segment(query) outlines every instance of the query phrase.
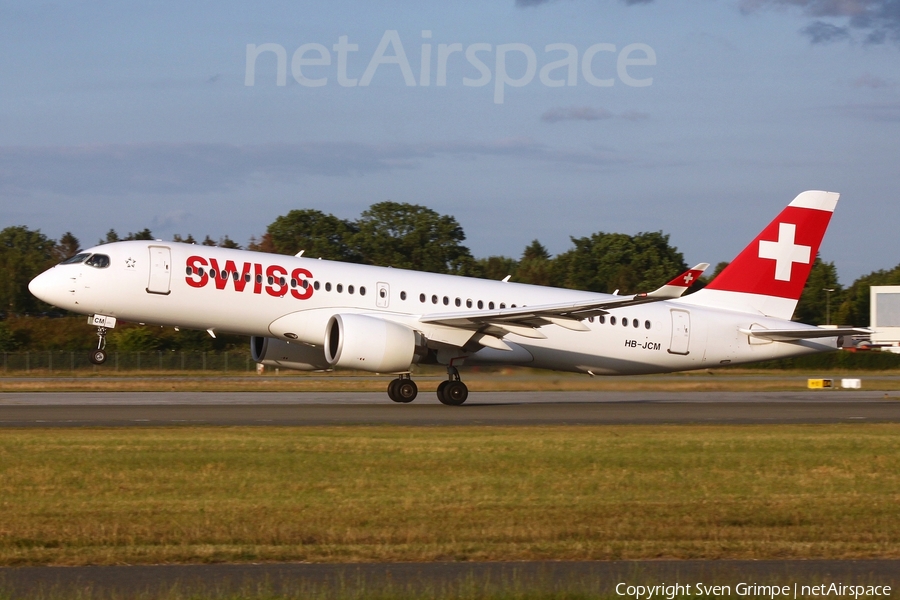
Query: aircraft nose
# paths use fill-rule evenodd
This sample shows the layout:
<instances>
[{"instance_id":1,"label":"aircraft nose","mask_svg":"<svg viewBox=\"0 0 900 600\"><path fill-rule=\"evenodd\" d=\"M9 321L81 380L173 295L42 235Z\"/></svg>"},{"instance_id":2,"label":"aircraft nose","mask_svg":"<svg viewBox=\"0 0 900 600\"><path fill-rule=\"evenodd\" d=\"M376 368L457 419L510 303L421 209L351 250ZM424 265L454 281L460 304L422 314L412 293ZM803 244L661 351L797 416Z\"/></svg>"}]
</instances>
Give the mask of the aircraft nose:
<instances>
[{"instance_id":1,"label":"aircraft nose","mask_svg":"<svg viewBox=\"0 0 900 600\"><path fill-rule=\"evenodd\" d=\"M54 269L50 269L42 273L30 281L28 288L31 293L39 299L49 304L59 305L59 299L63 291L64 291L55 277Z\"/></svg>"}]
</instances>

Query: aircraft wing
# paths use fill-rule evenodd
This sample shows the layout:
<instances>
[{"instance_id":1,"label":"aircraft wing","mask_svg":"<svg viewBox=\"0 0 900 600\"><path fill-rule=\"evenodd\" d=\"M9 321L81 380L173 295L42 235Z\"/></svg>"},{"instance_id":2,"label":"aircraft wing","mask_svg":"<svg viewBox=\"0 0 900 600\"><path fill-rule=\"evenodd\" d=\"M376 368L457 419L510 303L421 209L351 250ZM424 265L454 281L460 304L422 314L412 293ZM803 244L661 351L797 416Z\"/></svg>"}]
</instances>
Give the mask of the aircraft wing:
<instances>
[{"instance_id":1,"label":"aircraft wing","mask_svg":"<svg viewBox=\"0 0 900 600\"><path fill-rule=\"evenodd\" d=\"M852 327L817 327L815 328L781 329L739 329L740 333L753 337L775 341L781 341L785 342L796 341L804 339L812 339L845 336L869 335L873 332L869 329Z\"/></svg>"},{"instance_id":2,"label":"aircraft wing","mask_svg":"<svg viewBox=\"0 0 900 600\"><path fill-rule=\"evenodd\" d=\"M576 331L587 331L588 327L581 321L589 317L605 314L612 309L642 304L680 297L709 265L703 262L678 276L653 292L572 303L526 306L493 310L465 311L427 315L420 318L420 322L479 331L483 333L476 341L483 345L500 349L510 349L499 339L508 333L513 333L526 337L541 339L547 337L537 329L546 325L553 324Z\"/></svg>"}]
</instances>

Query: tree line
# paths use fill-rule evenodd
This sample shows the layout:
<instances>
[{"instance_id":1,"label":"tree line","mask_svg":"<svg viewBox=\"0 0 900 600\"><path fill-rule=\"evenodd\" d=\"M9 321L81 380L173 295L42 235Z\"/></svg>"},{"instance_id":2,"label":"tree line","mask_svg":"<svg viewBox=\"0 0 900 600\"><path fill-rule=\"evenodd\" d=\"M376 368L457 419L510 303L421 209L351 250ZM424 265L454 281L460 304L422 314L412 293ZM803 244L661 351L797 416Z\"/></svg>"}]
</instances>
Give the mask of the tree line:
<instances>
[{"instance_id":1,"label":"tree line","mask_svg":"<svg viewBox=\"0 0 900 600\"><path fill-rule=\"evenodd\" d=\"M683 256L662 231L633 234L598 232L586 237L571 237L571 248L553 257L537 239L528 244L519 257L495 256L476 258L463 243L467 236L454 216L441 214L425 206L387 201L371 205L355 219L343 219L315 209L296 209L276 218L261 236L251 238L245 249L291 255L303 250L308 257L492 279L511 277L511 281L599 292L626 294L652 290L687 268ZM39 231L13 225L0 231L0 315L5 321L24 316L45 316L53 310L29 294L27 283L40 272L81 250L81 242L69 231L55 241ZM845 289L839 284L835 265L817 257L794 318L811 324L837 323L864 326L869 325L869 285L900 285L900 266L867 274ZM118 335L137 349L176 349L178 339L190 342L190 347L209 350L223 343L196 337L130 332L125 328ZM0 321L0 351L45 344L60 348L59 340L25 340ZM215 240L207 234L201 242L190 234L173 236L173 241L241 249L228 235ZM99 244L128 240L153 240L152 231L145 229L122 237L111 228ZM728 263L720 263L711 275L700 279L694 289L704 286Z\"/></svg>"}]
</instances>

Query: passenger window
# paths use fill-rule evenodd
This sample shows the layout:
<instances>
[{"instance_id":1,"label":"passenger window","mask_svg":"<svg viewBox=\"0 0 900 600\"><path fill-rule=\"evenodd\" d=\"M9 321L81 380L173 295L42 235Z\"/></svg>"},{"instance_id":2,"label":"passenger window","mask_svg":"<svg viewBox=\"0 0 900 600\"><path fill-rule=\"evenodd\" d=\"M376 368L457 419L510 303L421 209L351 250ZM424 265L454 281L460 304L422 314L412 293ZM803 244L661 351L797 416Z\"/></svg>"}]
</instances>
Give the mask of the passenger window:
<instances>
[{"instance_id":1,"label":"passenger window","mask_svg":"<svg viewBox=\"0 0 900 600\"><path fill-rule=\"evenodd\" d=\"M456 298L455 301L455 306L459 307L461 306L461 302L460 298Z\"/></svg>"},{"instance_id":2,"label":"passenger window","mask_svg":"<svg viewBox=\"0 0 900 600\"><path fill-rule=\"evenodd\" d=\"M443 299L443 304L446 305L444 306L449 305L449 298L446 296L444 296Z\"/></svg>"},{"instance_id":3,"label":"passenger window","mask_svg":"<svg viewBox=\"0 0 900 600\"><path fill-rule=\"evenodd\" d=\"M610 324L612 325L616 325L616 318L615 316L611 316L610 319Z\"/></svg>"},{"instance_id":4,"label":"passenger window","mask_svg":"<svg viewBox=\"0 0 900 600\"><path fill-rule=\"evenodd\" d=\"M516 308L517 305L515 304L511 304L510 308Z\"/></svg>"},{"instance_id":5,"label":"passenger window","mask_svg":"<svg viewBox=\"0 0 900 600\"><path fill-rule=\"evenodd\" d=\"M646 320L644 324L646 330L647 328L647 330L651 329L651 322L648 320Z\"/></svg>"},{"instance_id":6,"label":"passenger window","mask_svg":"<svg viewBox=\"0 0 900 600\"><path fill-rule=\"evenodd\" d=\"M350 294L354 294L355 289L353 285L348 285L348 293Z\"/></svg>"},{"instance_id":7,"label":"passenger window","mask_svg":"<svg viewBox=\"0 0 900 600\"><path fill-rule=\"evenodd\" d=\"M468 308L472 308L473 304L473 302L471 299L467 299L466 302L467 309Z\"/></svg>"},{"instance_id":8,"label":"passenger window","mask_svg":"<svg viewBox=\"0 0 900 600\"><path fill-rule=\"evenodd\" d=\"M505 309L506 307L505 303L500 303L499 308L501 309Z\"/></svg>"},{"instance_id":9,"label":"passenger window","mask_svg":"<svg viewBox=\"0 0 900 600\"><path fill-rule=\"evenodd\" d=\"M336 285L336 290L338 293L342 293L343 291L343 285L339 283L339 284Z\"/></svg>"},{"instance_id":10,"label":"passenger window","mask_svg":"<svg viewBox=\"0 0 900 600\"><path fill-rule=\"evenodd\" d=\"M400 294L400 299L405 301L407 297L407 295L405 291L401 291Z\"/></svg>"},{"instance_id":11,"label":"passenger window","mask_svg":"<svg viewBox=\"0 0 900 600\"><path fill-rule=\"evenodd\" d=\"M284 277L280 277L279 280L279 282L280 286L284 286L286 285L286 281ZM225 274L225 273L223 270L223 279Z\"/></svg>"},{"instance_id":12,"label":"passenger window","mask_svg":"<svg viewBox=\"0 0 900 600\"><path fill-rule=\"evenodd\" d=\"M482 300L479 300L477 303L477 308L482 310L484 305Z\"/></svg>"},{"instance_id":13,"label":"passenger window","mask_svg":"<svg viewBox=\"0 0 900 600\"><path fill-rule=\"evenodd\" d=\"M363 296L364 296L366 292L366 288L363 286L361 286L359 290L360 295Z\"/></svg>"},{"instance_id":14,"label":"passenger window","mask_svg":"<svg viewBox=\"0 0 900 600\"><path fill-rule=\"evenodd\" d=\"M622 325L625 327L629 326L628 325L628 320L627 318L623 318L622 321Z\"/></svg>"},{"instance_id":15,"label":"passenger window","mask_svg":"<svg viewBox=\"0 0 900 600\"><path fill-rule=\"evenodd\" d=\"M110 259L107 255L99 254L95 254L86 260L85 264L92 267L100 269L108 267L110 263Z\"/></svg>"},{"instance_id":16,"label":"passenger window","mask_svg":"<svg viewBox=\"0 0 900 600\"><path fill-rule=\"evenodd\" d=\"M274 277L270 276L267 278L267 282L270 286L274 284ZM214 277L216 276L212 275L215 271L211 271L211 276Z\"/></svg>"},{"instance_id":17,"label":"passenger window","mask_svg":"<svg viewBox=\"0 0 900 600\"><path fill-rule=\"evenodd\" d=\"M235 281L239 281L240 277L240 274L236 271L234 272L233 273L233 280Z\"/></svg>"},{"instance_id":18,"label":"passenger window","mask_svg":"<svg viewBox=\"0 0 900 600\"><path fill-rule=\"evenodd\" d=\"M488 306L490 310L493 310L495 305L493 301L492 301L490 302L489 302Z\"/></svg>"},{"instance_id":19,"label":"passenger window","mask_svg":"<svg viewBox=\"0 0 900 600\"><path fill-rule=\"evenodd\" d=\"M436 295L432 295L432 297L431 299L433 304L437 304L438 302L438 298Z\"/></svg>"},{"instance_id":20,"label":"passenger window","mask_svg":"<svg viewBox=\"0 0 900 600\"><path fill-rule=\"evenodd\" d=\"M592 316L590 317L588 317L588 322L593 323L594 321L594 317Z\"/></svg>"},{"instance_id":21,"label":"passenger window","mask_svg":"<svg viewBox=\"0 0 900 600\"><path fill-rule=\"evenodd\" d=\"M599 323L601 324L605 324L606 319L605 315L600 315L598 318Z\"/></svg>"},{"instance_id":22,"label":"passenger window","mask_svg":"<svg viewBox=\"0 0 900 600\"><path fill-rule=\"evenodd\" d=\"M319 290L320 288L320 283L317 279L317 281L314 281L313 286L314 290Z\"/></svg>"},{"instance_id":23,"label":"passenger window","mask_svg":"<svg viewBox=\"0 0 900 600\"><path fill-rule=\"evenodd\" d=\"M203 267L199 267L198 270L198 275L201 277L203 277L205 272Z\"/></svg>"},{"instance_id":24,"label":"passenger window","mask_svg":"<svg viewBox=\"0 0 900 600\"><path fill-rule=\"evenodd\" d=\"M186 274L189 276L193 275L193 271L192 267L188 266L187 268L186 266ZM72 263L65 262L63 263L60 264L70 264Z\"/></svg>"},{"instance_id":25,"label":"passenger window","mask_svg":"<svg viewBox=\"0 0 900 600\"><path fill-rule=\"evenodd\" d=\"M326 282L325 287L325 291L331 291L331 287L332 287L330 282Z\"/></svg>"},{"instance_id":26,"label":"passenger window","mask_svg":"<svg viewBox=\"0 0 900 600\"><path fill-rule=\"evenodd\" d=\"M638 328L639 326L639 320L637 319L633 319L632 324L634 328Z\"/></svg>"},{"instance_id":27,"label":"passenger window","mask_svg":"<svg viewBox=\"0 0 900 600\"><path fill-rule=\"evenodd\" d=\"M262 282L262 275L258 275L260 274L256 275L256 283L261 284ZM202 267L201 270L202 272Z\"/></svg>"},{"instance_id":28,"label":"passenger window","mask_svg":"<svg viewBox=\"0 0 900 600\"><path fill-rule=\"evenodd\" d=\"M301 286L302 286L304 290L309 288L309 281L304 279L304 280L301 281Z\"/></svg>"},{"instance_id":29,"label":"passenger window","mask_svg":"<svg viewBox=\"0 0 900 600\"><path fill-rule=\"evenodd\" d=\"M426 301L426 297L424 293L420 293L419 298L421 303L425 303Z\"/></svg>"}]
</instances>

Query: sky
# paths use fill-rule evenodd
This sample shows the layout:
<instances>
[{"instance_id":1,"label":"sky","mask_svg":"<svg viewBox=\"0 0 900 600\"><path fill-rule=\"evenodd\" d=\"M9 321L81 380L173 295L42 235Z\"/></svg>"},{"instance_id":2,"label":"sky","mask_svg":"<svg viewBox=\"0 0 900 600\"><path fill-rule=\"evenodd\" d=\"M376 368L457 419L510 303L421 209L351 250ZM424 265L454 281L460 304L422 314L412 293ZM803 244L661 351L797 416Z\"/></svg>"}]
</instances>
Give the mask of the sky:
<instances>
[{"instance_id":1,"label":"sky","mask_svg":"<svg viewBox=\"0 0 900 600\"><path fill-rule=\"evenodd\" d=\"M888 0L539 0L331 2L201 0L196 2L0 1L0 227L24 225L56 239L68 230L89 247L111 228L123 234L148 228L161 240L177 235L229 237L243 244L289 210L311 208L352 220L373 203L389 200L423 205L459 220L474 256L517 256L536 238L554 255L571 248L570 238L604 232L664 231L690 264L731 260L794 196L810 188L843 194L820 253L835 264L842 282L900 263L896 240L900 214L900 1Z\"/></svg>"}]
</instances>

